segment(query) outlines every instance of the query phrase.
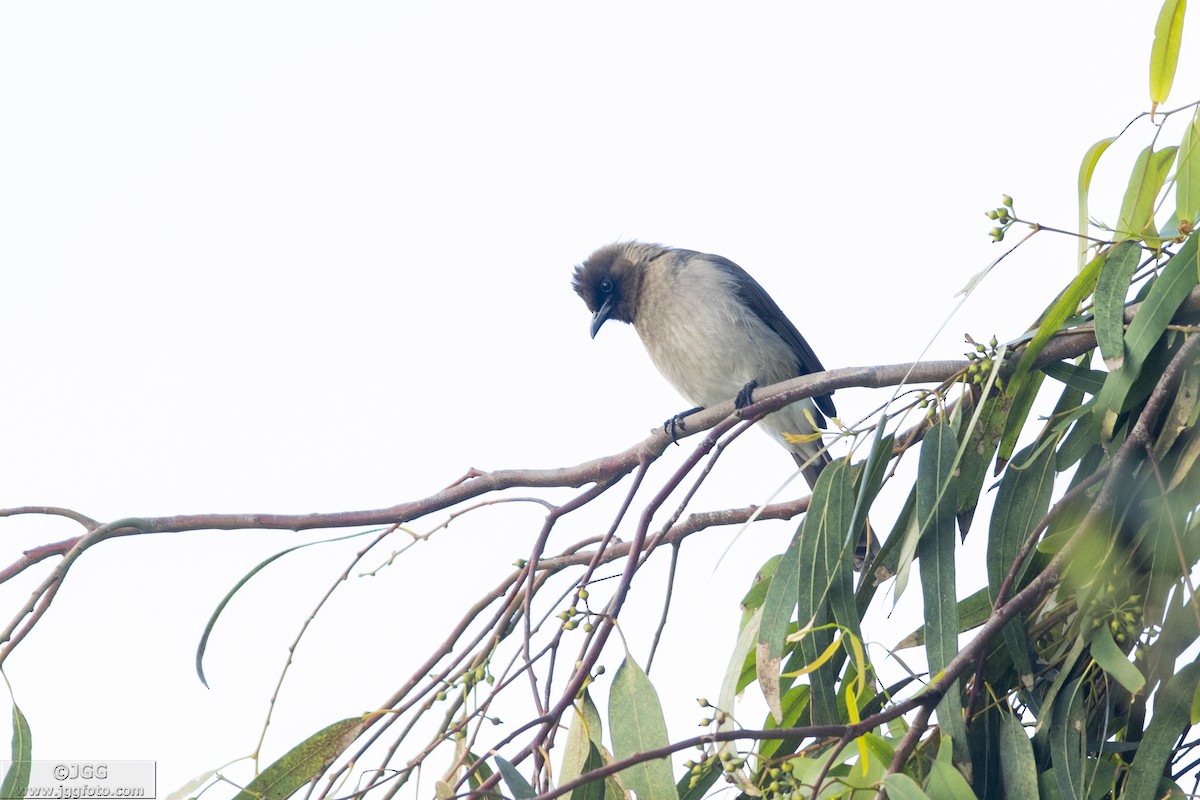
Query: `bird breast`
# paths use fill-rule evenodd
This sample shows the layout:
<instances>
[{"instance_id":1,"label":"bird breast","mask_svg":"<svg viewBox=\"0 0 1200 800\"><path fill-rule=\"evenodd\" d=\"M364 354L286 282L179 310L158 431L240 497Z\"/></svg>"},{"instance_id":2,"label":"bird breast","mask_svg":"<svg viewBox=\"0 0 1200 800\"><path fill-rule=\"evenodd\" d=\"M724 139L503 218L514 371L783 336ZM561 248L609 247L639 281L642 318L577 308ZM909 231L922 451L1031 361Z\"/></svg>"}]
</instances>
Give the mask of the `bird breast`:
<instances>
[{"instance_id":1,"label":"bird breast","mask_svg":"<svg viewBox=\"0 0 1200 800\"><path fill-rule=\"evenodd\" d=\"M733 399L744 386L752 380L764 386L798 375L796 356L783 340L739 300L734 280L717 265L694 256L685 262L663 259L652 264L645 277L634 324L655 366L688 401L703 407Z\"/></svg>"}]
</instances>

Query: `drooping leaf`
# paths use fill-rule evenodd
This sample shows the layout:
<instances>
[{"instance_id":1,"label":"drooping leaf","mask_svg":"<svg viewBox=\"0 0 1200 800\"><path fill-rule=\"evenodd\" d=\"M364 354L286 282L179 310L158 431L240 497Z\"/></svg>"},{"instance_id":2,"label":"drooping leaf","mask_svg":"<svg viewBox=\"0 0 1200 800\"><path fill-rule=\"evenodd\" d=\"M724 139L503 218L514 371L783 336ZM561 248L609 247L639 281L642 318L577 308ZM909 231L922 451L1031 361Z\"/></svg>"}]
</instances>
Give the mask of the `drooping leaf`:
<instances>
[{"instance_id":1,"label":"drooping leaf","mask_svg":"<svg viewBox=\"0 0 1200 800\"><path fill-rule=\"evenodd\" d=\"M1153 237L1157 234L1153 218L1157 196L1165 181L1177 150L1174 146L1155 151L1150 145L1138 155L1123 198L1115 234L1119 237L1139 240L1148 236Z\"/></svg>"},{"instance_id":2,"label":"drooping leaf","mask_svg":"<svg viewBox=\"0 0 1200 800\"><path fill-rule=\"evenodd\" d=\"M13 730L11 748L11 763L0 785L0 798L24 798L29 786L32 769L32 741L31 730L26 718L14 701L12 715Z\"/></svg>"},{"instance_id":3,"label":"drooping leaf","mask_svg":"<svg viewBox=\"0 0 1200 800\"><path fill-rule=\"evenodd\" d=\"M323 772L359 735L371 719L373 714L339 720L307 738L265 769L235 796L234 800L284 800Z\"/></svg>"},{"instance_id":4,"label":"drooping leaf","mask_svg":"<svg viewBox=\"0 0 1200 800\"><path fill-rule=\"evenodd\" d=\"M893 773L884 777L882 781L887 790L890 800L931 800L930 796L926 794L914 780L904 773Z\"/></svg>"},{"instance_id":5,"label":"drooping leaf","mask_svg":"<svg viewBox=\"0 0 1200 800\"><path fill-rule=\"evenodd\" d=\"M1054 703L1050 724L1047 733L1059 791L1064 800L1084 800L1088 794L1088 776L1085 769L1086 755L1086 737L1084 731L1085 716L1083 705L1084 688L1079 680L1072 680L1059 694Z\"/></svg>"},{"instance_id":6,"label":"drooping leaf","mask_svg":"<svg viewBox=\"0 0 1200 800\"><path fill-rule=\"evenodd\" d=\"M958 448L957 438L947 423L939 421L926 435L921 448L916 485L917 513L922 529L918 552L924 606L926 648L931 676L937 676L958 653L959 622L957 615L955 556L956 542L954 513L957 495L954 471ZM956 683L947 692L938 705L938 720L955 743L955 764L970 764L970 755L967 746L959 692Z\"/></svg>"},{"instance_id":7,"label":"drooping leaf","mask_svg":"<svg viewBox=\"0 0 1200 800\"><path fill-rule=\"evenodd\" d=\"M1001 734L1000 747L1002 778L1006 796L1014 798L1034 798L1038 796L1037 787L1037 769L1031 741L1019 719L1011 714L1003 714L1001 722Z\"/></svg>"},{"instance_id":8,"label":"drooping leaf","mask_svg":"<svg viewBox=\"0 0 1200 800\"><path fill-rule=\"evenodd\" d=\"M958 602L957 614L961 633L971 630L986 622L992 611L993 605L988 595L988 590L984 588L978 590L966 598ZM925 644L925 626L921 625L895 645L894 649L900 650Z\"/></svg>"},{"instance_id":9,"label":"drooping leaf","mask_svg":"<svg viewBox=\"0 0 1200 800\"><path fill-rule=\"evenodd\" d=\"M537 794L531 785L511 762L499 756L495 756L498 769L505 783L515 800L532 800Z\"/></svg>"},{"instance_id":10,"label":"drooping leaf","mask_svg":"<svg viewBox=\"0 0 1200 800\"><path fill-rule=\"evenodd\" d=\"M1176 215L1179 225L1187 225L1182 230L1188 230L1195 225L1200 214L1200 118L1194 116L1187 126L1182 137L1176 170Z\"/></svg>"},{"instance_id":11,"label":"drooping leaf","mask_svg":"<svg viewBox=\"0 0 1200 800\"><path fill-rule=\"evenodd\" d=\"M1082 270L1086 260L1086 255L1089 243L1086 237L1088 233L1088 198L1091 179L1099 159L1117 137L1111 137L1101 140L1092 145L1086 152L1080 166L1078 181L1078 202L1079 208L1078 231L1080 238L1077 270Z\"/></svg>"},{"instance_id":12,"label":"drooping leaf","mask_svg":"<svg viewBox=\"0 0 1200 800\"><path fill-rule=\"evenodd\" d=\"M1110 252L1101 269L1095 289L1095 324L1097 341L1107 367L1111 370L1120 368L1124 358L1124 306L1130 285L1130 281L1139 263L1141 251L1136 242L1124 241L1115 246Z\"/></svg>"},{"instance_id":13,"label":"drooping leaf","mask_svg":"<svg viewBox=\"0 0 1200 800\"><path fill-rule=\"evenodd\" d=\"M1092 657L1101 668L1115 679L1132 694L1140 693L1145 684L1145 678L1133 663L1128 660L1125 655L1117 646L1107 625L1101 625L1095 632L1090 643Z\"/></svg>"},{"instance_id":14,"label":"drooping leaf","mask_svg":"<svg viewBox=\"0 0 1200 800\"><path fill-rule=\"evenodd\" d=\"M801 549L807 523L807 518L797 531L778 564L768 586L759 616L760 620L757 630L756 660L758 682L768 705L778 720L781 711L779 705L779 676L785 641L789 631L789 626L798 602Z\"/></svg>"},{"instance_id":15,"label":"drooping leaf","mask_svg":"<svg viewBox=\"0 0 1200 800\"><path fill-rule=\"evenodd\" d=\"M1186 0L1165 0L1156 23L1154 40L1151 53L1149 88L1152 109L1165 101L1169 94L1175 73L1181 44Z\"/></svg>"},{"instance_id":16,"label":"drooping leaf","mask_svg":"<svg viewBox=\"0 0 1200 800\"><path fill-rule=\"evenodd\" d=\"M852 570L852 553L862 534L861 523L851 528L856 500L851 478L851 468L847 459L838 459L825 468L818 483L827 478L828 484L824 492L814 491L805 522L805 530L812 530L814 518L817 523L816 532L817 555L824 560L824 566L806 575L812 580L819 572L828 576L824 594L835 621L854 636L861 638L859 618L854 602Z\"/></svg>"},{"instance_id":17,"label":"drooping leaf","mask_svg":"<svg viewBox=\"0 0 1200 800\"><path fill-rule=\"evenodd\" d=\"M1010 379L1007 391L1014 395L998 453L998 469L1007 463L1015 448L1017 439L1031 410L1044 374L1032 371L1033 365L1047 344L1068 318L1075 314L1083 300L1093 293L1101 270L1111 250L1105 250L1093 258L1043 313L1033 336L1024 350Z\"/></svg>"},{"instance_id":18,"label":"drooping leaf","mask_svg":"<svg viewBox=\"0 0 1200 800\"><path fill-rule=\"evenodd\" d=\"M605 800L605 780L597 779L585 783L572 790L569 796L569 800ZM587 753L581 774L586 774L601 768L604 764L600 750L594 743L588 742Z\"/></svg>"},{"instance_id":19,"label":"drooping leaf","mask_svg":"<svg viewBox=\"0 0 1200 800\"><path fill-rule=\"evenodd\" d=\"M762 606L765 600L767 591L779 563L782 558L782 554L777 554L768 559L758 571L750 588L743 597L740 604L744 611L752 611Z\"/></svg>"},{"instance_id":20,"label":"drooping leaf","mask_svg":"<svg viewBox=\"0 0 1200 800\"><path fill-rule=\"evenodd\" d=\"M646 674L631 657L626 656L614 677L610 692L609 715L614 757L624 759L635 754L666 747L669 743L665 721L657 693ZM669 760L665 757L639 763L619 772L622 783L636 794L639 800L677 800L677 794Z\"/></svg>"},{"instance_id":21,"label":"drooping leaf","mask_svg":"<svg viewBox=\"0 0 1200 800\"><path fill-rule=\"evenodd\" d=\"M1081 391L1086 394L1095 396L1100 390L1107 376L1107 372L1091 369L1085 364L1077 364L1071 365L1060 362L1045 365L1043 370L1047 376Z\"/></svg>"},{"instance_id":22,"label":"drooping leaf","mask_svg":"<svg viewBox=\"0 0 1200 800\"><path fill-rule=\"evenodd\" d=\"M991 396L984 399L978 423L970 430L959 468L956 512L961 533L965 536L971 524L990 465L998 448L1012 400L1011 396L995 391Z\"/></svg>"},{"instance_id":23,"label":"drooping leaf","mask_svg":"<svg viewBox=\"0 0 1200 800\"><path fill-rule=\"evenodd\" d=\"M370 534L378 533L380 529L372 529L351 534L292 546L272 555L259 563L237 582L221 600L207 622L198 645L195 660L195 667L201 683L208 689L208 684L203 668L203 658L206 651L207 643L218 619L227 605L244 585L271 563L291 553L311 546L335 542Z\"/></svg>"},{"instance_id":24,"label":"drooping leaf","mask_svg":"<svg viewBox=\"0 0 1200 800\"><path fill-rule=\"evenodd\" d=\"M1143 365L1183 301L1197 284L1198 275L1197 266L1197 236L1192 236L1164 266L1161 273L1150 288L1147 297L1141 304L1125 336L1125 360L1121 369L1110 373L1097 399L1097 410L1101 434L1107 439L1111 438L1116 416L1123 408L1128 394L1140 374Z\"/></svg>"},{"instance_id":25,"label":"drooping leaf","mask_svg":"<svg viewBox=\"0 0 1200 800\"><path fill-rule=\"evenodd\" d=\"M1189 722L1192 700L1200 683L1200 662L1192 662L1181 670L1164 685L1157 695L1152 718L1145 732L1132 767L1124 796L1128 800L1150 800L1157 797L1156 791L1165 766L1170 758L1180 734Z\"/></svg>"},{"instance_id":26,"label":"drooping leaf","mask_svg":"<svg viewBox=\"0 0 1200 800\"><path fill-rule=\"evenodd\" d=\"M930 764L930 768L926 786L926 792L932 800L975 800L975 794L970 785L961 773L951 764L939 758ZM943 741L943 750L948 742Z\"/></svg>"},{"instance_id":27,"label":"drooping leaf","mask_svg":"<svg viewBox=\"0 0 1200 800\"><path fill-rule=\"evenodd\" d=\"M1048 510L1054 486L1055 466L1054 450L1035 442L1020 452L1009 465L1001 481L992 513L986 556L989 596L994 604L998 598L999 589L1014 564L1021 547ZM1003 630L1003 636L1014 665L1020 674L1027 675L1033 672L1026 639L1020 620L1014 618ZM1016 568L1016 575L1005 599L1010 599L1019 589L1027 563Z\"/></svg>"},{"instance_id":28,"label":"drooping leaf","mask_svg":"<svg viewBox=\"0 0 1200 800\"><path fill-rule=\"evenodd\" d=\"M1170 409L1167 414L1158 437L1154 444L1154 456L1161 460L1171 449L1182 433L1196 425L1197 415L1200 411L1200 370L1192 368L1185 370L1178 387L1175 392Z\"/></svg>"},{"instance_id":29,"label":"drooping leaf","mask_svg":"<svg viewBox=\"0 0 1200 800\"><path fill-rule=\"evenodd\" d=\"M761 606L743 617L737 641L721 685L719 707L728 712L732 711L734 697L756 679L756 660L753 656L762 614Z\"/></svg>"},{"instance_id":30,"label":"drooping leaf","mask_svg":"<svg viewBox=\"0 0 1200 800\"><path fill-rule=\"evenodd\" d=\"M587 771L586 766L592 747L602 743L602 724L598 710L592 701L586 689L583 694L574 704L574 718L569 729L559 773L559 783L564 783L577 777Z\"/></svg>"}]
</instances>

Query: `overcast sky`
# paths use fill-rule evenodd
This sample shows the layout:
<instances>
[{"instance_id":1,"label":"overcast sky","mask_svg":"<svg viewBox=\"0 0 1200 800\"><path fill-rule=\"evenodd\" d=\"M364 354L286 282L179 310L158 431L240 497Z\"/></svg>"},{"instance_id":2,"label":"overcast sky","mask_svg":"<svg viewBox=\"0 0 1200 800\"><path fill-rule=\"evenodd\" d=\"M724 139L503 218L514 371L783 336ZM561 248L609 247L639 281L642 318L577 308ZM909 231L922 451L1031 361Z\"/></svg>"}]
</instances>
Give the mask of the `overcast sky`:
<instances>
[{"instance_id":1,"label":"overcast sky","mask_svg":"<svg viewBox=\"0 0 1200 800\"><path fill-rule=\"evenodd\" d=\"M628 447L685 404L654 371L631 329L613 324L590 342L587 312L568 284L572 268L599 245L630 237L723 254L744 266L773 294L829 367L912 361L935 334L967 279L1000 253L983 214L1008 192L1022 217L1069 229L1076 223L1076 174L1084 149L1148 109L1147 63L1158 3L1014 1L1002 4L423 3L7 3L0 10L0 255L4 275L0 338L7 378L0 396L0 506L63 505L98 519L181 513L334 511L385 507L434 492L470 468L561 467ZM309 549L270 567L229 607L210 644L207 690L191 668L197 640L215 604L258 560L314 534L203 532L110 540L80 558L47 615L4 667L33 730L35 758L157 759L160 793L253 749L288 643L358 544ZM379 707L454 619L531 547L540 511L497 508L452 527L376 578L351 580L302 646L264 748L264 764L327 722ZM792 524L745 536L718 567L729 538L716 531L690 543L677 607L712 639L714 665L685 662L686 637L668 638L661 668L688 675L669 702L673 738L695 734L695 695L713 695L737 626L737 600L766 556L784 549ZM930 358L961 357L963 333L1016 337L1075 270L1073 242L1042 234L996 271L932 344ZM763 435L742 437L697 508L759 503L790 474L791 460ZM1113 221L1134 153L1150 140L1145 120L1101 162L1092 212ZM0 522L5 565L27 548L80 533L64 520L23 517ZM912 627L913 607L895 612L881 593L869 638L889 646ZM1187 36L1170 108L1200 98L1195 45ZM0 589L2 625L46 574L45 565ZM849 423L886 399L878 391L842 390L837 406ZM983 537L970 538L962 566L979 563ZM657 597L636 598L653 618ZM582 520L561 535L586 535Z\"/></svg>"}]
</instances>

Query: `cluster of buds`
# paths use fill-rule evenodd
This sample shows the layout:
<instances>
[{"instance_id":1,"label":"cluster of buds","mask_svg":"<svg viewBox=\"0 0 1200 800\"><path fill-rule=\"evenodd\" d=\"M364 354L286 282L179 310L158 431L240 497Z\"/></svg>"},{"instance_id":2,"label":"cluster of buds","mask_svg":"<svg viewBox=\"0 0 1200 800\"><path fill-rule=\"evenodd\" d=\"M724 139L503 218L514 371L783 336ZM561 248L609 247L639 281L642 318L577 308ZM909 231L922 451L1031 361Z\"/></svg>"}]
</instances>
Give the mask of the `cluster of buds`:
<instances>
[{"instance_id":1,"label":"cluster of buds","mask_svg":"<svg viewBox=\"0 0 1200 800\"><path fill-rule=\"evenodd\" d=\"M1003 194L1001 206L986 212L986 216L991 220L999 222L1000 226L990 229L989 234L995 242L1002 241L1008 228L1016 221L1012 197Z\"/></svg>"},{"instance_id":2,"label":"cluster of buds","mask_svg":"<svg viewBox=\"0 0 1200 800\"><path fill-rule=\"evenodd\" d=\"M581 610L577 607L577 603L582 602L586 607L589 594L587 589L580 587L576 593L576 602L572 604L570 608L561 612L557 616L563 623L563 630L569 631L579 627L579 621L583 620L583 629L589 633L594 630L594 626L590 619L593 613L589 610Z\"/></svg>"},{"instance_id":3,"label":"cluster of buds","mask_svg":"<svg viewBox=\"0 0 1200 800\"><path fill-rule=\"evenodd\" d=\"M966 341L974 347L965 353L969 363L966 373L971 383L977 385L981 385L985 383L993 367L999 344L997 339L994 335L987 344L975 342L970 335L965 335ZM1003 378L998 375L993 383L998 390L1003 390Z\"/></svg>"},{"instance_id":4,"label":"cluster of buds","mask_svg":"<svg viewBox=\"0 0 1200 800\"><path fill-rule=\"evenodd\" d=\"M1118 603L1115 585L1110 581L1106 585L1094 605L1095 615L1092 621L1093 628L1098 628L1102 625L1107 624L1115 642L1121 647L1138 636L1141 630L1141 621L1144 611L1144 606L1141 602L1141 595L1130 594Z\"/></svg>"},{"instance_id":5,"label":"cluster of buds","mask_svg":"<svg viewBox=\"0 0 1200 800\"><path fill-rule=\"evenodd\" d=\"M443 682L443 687L435 696L436 700L443 701L448 698L448 691L460 686L467 692L480 683L494 684L496 678L491 673L487 664L482 664L467 670L453 683Z\"/></svg>"},{"instance_id":6,"label":"cluster of buds","mask_svg":"<svg viewBox=\"0 0 1200 800\"><path fill-rule=\"evenodd\" d=\"M794 778L792 772L792 765L789 760L780 765L767 769L763 779L766 785L762 787L764 797L773 798L785 798L789 800L806 796L799 792L801 788Z\"/></svg>"}]
</instances>

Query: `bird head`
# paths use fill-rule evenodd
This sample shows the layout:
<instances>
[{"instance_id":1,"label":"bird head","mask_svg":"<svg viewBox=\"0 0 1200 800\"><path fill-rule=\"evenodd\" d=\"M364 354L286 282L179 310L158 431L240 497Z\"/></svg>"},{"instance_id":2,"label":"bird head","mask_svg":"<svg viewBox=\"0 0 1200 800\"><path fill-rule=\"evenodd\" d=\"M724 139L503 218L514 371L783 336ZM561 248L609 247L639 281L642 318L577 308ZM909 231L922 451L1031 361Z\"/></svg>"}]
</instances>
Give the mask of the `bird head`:
<instances>
[{"instance_id":1,"label":"bird head","mask_svg":"<svg viewBox=\"0 0 1200 800\"><path fill-rule=\"evenodd\" d=\"M666 252L665 248L633 242L606 245L593 253L583 264L576 267L573 278L573 287L593 314L590 329L593 338L604 323L610 319L632 324L635 320L646 265L656 256Z\"/></svg>"}]
</instances>

